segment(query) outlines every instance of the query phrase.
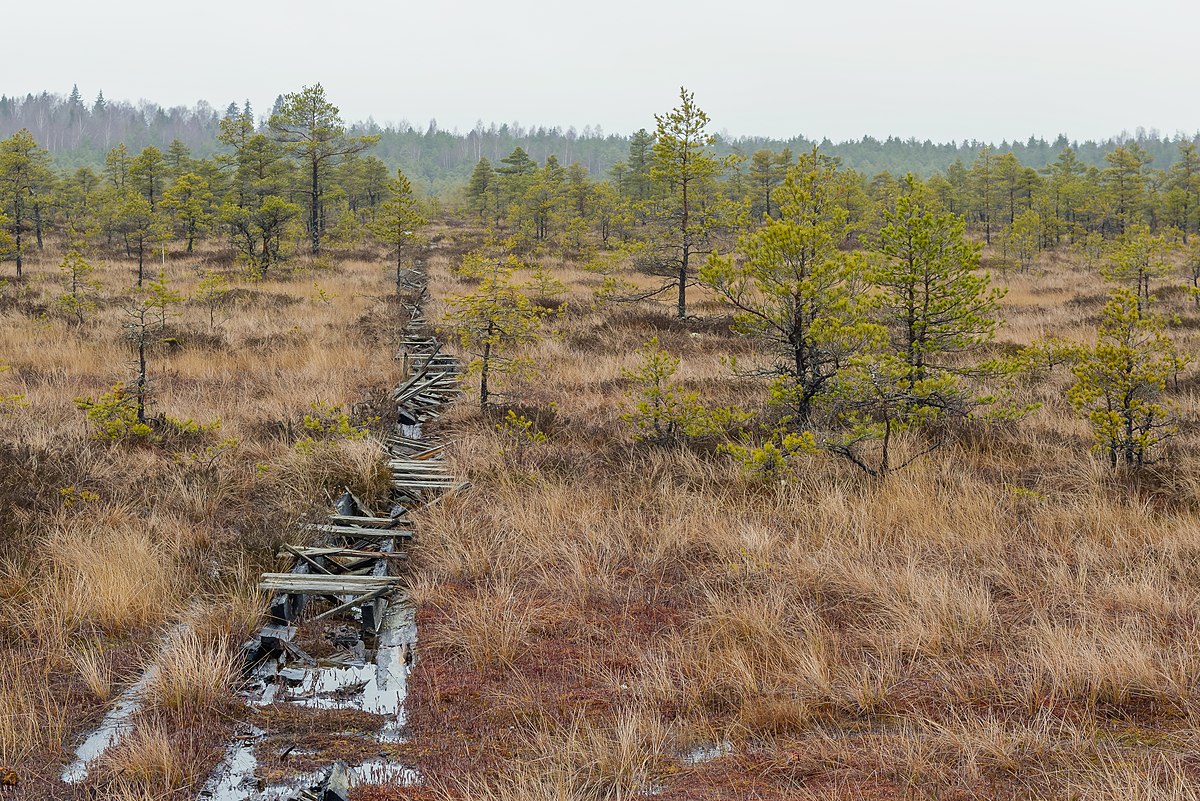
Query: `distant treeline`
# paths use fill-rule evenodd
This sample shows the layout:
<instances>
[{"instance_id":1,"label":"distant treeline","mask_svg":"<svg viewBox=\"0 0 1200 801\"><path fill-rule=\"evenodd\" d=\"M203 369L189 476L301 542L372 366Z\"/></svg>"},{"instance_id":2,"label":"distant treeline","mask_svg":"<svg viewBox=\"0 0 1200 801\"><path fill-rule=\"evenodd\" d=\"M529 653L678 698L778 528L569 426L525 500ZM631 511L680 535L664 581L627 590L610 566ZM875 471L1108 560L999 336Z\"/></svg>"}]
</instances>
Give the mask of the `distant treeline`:
<instances>
[{"instance_id":1,"label":"distant treeline","mask_svg":"<svg viewBox=\"0 0 1200 801\"><path fill-rule=\"evenodd\" d=\"M194 157L205 158L222 149L217 139L221 118L254 110L234 102L221 111L203 100L192 107L165 108L145 101L137 105L105 99L102 92L94 101L85 101L75 87L67 96L44 92L20 97L0 96L0 139L25 128L52 153L59 168L100 167L110 149L119 143L136 152L151 144L164 152L175 139L186 145ZM613 165L627 157L632 134L610 134L587 125L583 129L479 123L467 133L439 129L435 121L422 128L406 123L382 127L370 120L350 125L350 134L380 136L372 152L392 169L401 168L423 192L439 193L464 184L481 157L495 163L518 147L540 163L552 154L563 164L578 162L594 177L606 177ZM799 135L786 140L757 137L719 137L715 149L720 156L738 153L748 157L758 150L804 152L816 145L827 155L839 158L843 165L865 175L911 173L924 177L947 170L958 159L970 164L986 144L999 153L1012 152L1023 165L1039 170L1052 164L1065 147L1071 147L1083 166L1105 167L1104 155L1118 145L1136 142L1155 169L1167 169L1178 160L1180 141L1200 142L1200 136L1166 136L1140 129L1101 141L1072 141L1061 135L1052 141L1031 137L1026 141L936 143L926 140L869 137L845 142L815 141ZM268 114L256 115L264 123Z\"/></svg>"}]
</instances>

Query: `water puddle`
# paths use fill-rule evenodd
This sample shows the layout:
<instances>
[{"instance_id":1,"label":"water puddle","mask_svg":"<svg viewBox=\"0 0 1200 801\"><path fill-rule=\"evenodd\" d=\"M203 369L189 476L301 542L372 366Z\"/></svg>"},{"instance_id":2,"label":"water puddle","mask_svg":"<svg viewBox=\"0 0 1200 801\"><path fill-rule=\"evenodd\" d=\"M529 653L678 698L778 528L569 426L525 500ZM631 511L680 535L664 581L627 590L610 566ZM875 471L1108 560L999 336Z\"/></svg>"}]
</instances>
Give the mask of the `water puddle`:
<instances>
[{"instance_id":1,"label":"water puddle","mask_svg":"<svg viewBox=\"0 0 1200 801\"><path fill-rule=\"evenodd\" d=\"M258 788L255 777L258 762L253 747L265 734L260 728L252 727L249 735L245 738L229 747L223 760L218 766L212 778L207 782L199 795L200 799L212 799L216 801L234 801L251 798Z\"/></svg>"},{"instance_id":2,"label":"water puddle","mask_svg":"<svg viewBox=\"0 0 1200 801\"><path fill-rule=\"evenodd\" d=\"M207 783L199 795L199 801L286 801L294 797L301 790L319 785L327 775L327 770L297 774L286 781L259 786L253 774L258 764L253 752L254 740L230 748L217 771L217 775ZM365 784L411 787L420 784L421 778L418 771L380 758L347 767L350 787Z\"/></svg>"},{"instance_id":3,"label":"water puddle","mask_svg":"<svg viewBox=\"0 0 1200 801\"><path fill-rule=\"evenodd\" d=\"M106 714L99 725L83 742L76 750L76 758L64 768L60 778L64 783L75 784L84 781L87 777L91 766L113 745L118 742L123 735L132 729L130 719L140 707L143 693L156 674L155 668L151 666L142 675L137 682L126 689Z\"/></svg>"},{"instance_id":4,"label":"water puddle","mask_svg":"<svg viewBox=\"0 0 1200 801\"><path fill-rule=\"evenodd\" d=\"M354 708L375 714L391 716L398 728L404 724L403 704L407 694L407 683L416 637L415 612L411 606L397 605L389 608L378 636L378 646L373 663L349 664L342 662L319 664L314 667L286 669L279 675L296 683L282 699L304 707L320 709L335 709Z\"/></svg>"},{"instance_id":5,"label":"water puddle","mask_svg":"<svg viewBox=\"0 0 1200 801\"><path fill-rule=\"evenodd\" d=\"M282 703L318 709L358 709L389 717L375 739L382 744L404 742L404 704L417 636L414 608L399 604L389 607L376 640L377 647L371 661L358 661L350 653L341 659L320 661L315 665L282 666L273 660L260 665L256 672L254 690L248 694L247 703L260 706ZM224 758L198 797L204 801L286 801L302 789L315 785L324 778L324 772L298 774L282 782L262 786L256 776L255 746L268 740L267 732L254 727L227 748ZM380 757L347 768L351 785L372 784L411 786L421 782L418 771Z\"/></svg>"},{"instance_id":6,"label":"water puddle","mask_svg":"<svg viewBox=\"0 0 1200 801\"><path fill-rule=\"evenodd\" d=\"M733 753L733 744L725 740L715 743L707 743L696 746L681 755L681 761L687 765L698 765L715 760Z\"/></svg>"}]
</instances>

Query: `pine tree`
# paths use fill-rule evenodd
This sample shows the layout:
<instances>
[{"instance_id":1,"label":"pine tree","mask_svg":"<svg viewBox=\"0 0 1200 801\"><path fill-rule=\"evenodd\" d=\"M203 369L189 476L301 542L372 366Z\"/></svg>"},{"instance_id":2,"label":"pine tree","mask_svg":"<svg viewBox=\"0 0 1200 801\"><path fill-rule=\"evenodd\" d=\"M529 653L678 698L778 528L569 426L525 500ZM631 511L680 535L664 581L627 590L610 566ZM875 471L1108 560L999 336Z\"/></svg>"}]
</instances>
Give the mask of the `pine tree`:
<instances>
[{"instance_id":1,"label":"pine tree","mask_svg":"<svg viewBox=\"0 0 1200 801\"><path fill-rule=\"evenodd\" d=\"M511 177L516 176L532 176L538 168L537 164L522 147L517 146L508 156L500 159L500 163L505 166L496 168L496 172L500 175Z\"/></svg>"},{"instance_id":2,"label":"pine tree","mask_svg":"<svg viewBox=\"0 0 1200 801\"><path fill-rule=\"evenodd\" d=\"M638 350L639 362L636 368L622 370L622 376L633 384L635 390L627 400L628 409L620 418L633 426L635 439L656 444L668 444L685 438L708 433L706 416L696 393L683 391L672 382L681 361L661 348L658 337L653 337Z\"/></svg>"},{"instance_id":3,"label":"pine tree","mask_svg":"<svg viewBox=\"0 0 1200 801\"><path fill-rule=\"evenodd\" d=\"M681 320L687 316L687 289L693 280L693 257L712 252L714 236L732 214L718 199L716 183L723 170L722 163L713 155L712 148L716 140L707 130L710 119L695 103L693 94L681 87L679 105L665 114L655 116L657 124L650 175L657 195L654 213L660 228L656 238L668 254L665 264L673 274L673 280L663 289L677 288L676 314Z\"/></svg>"},{"instance_id":4,"label":"pine tree","mask_svg":"<svg viewBox=\"0 0 1200 801\"><path fill-rule=\"evenodd\" d=\"M891 321L895 350L912 371L914 380L924 379L929 371L950 367L946 359L956 353L982 345L991 339L998 324L996 309L1004 292L991 288L988 274L978 274L980 248L965 238L965 223L956 215L931 211L916 193L911 192L898 198L894 209L885 213L876 252L882 257L871 276L879 288L884 319ZM916 181L909 175L905 182L912 187Z\"/></svg>"},{"instance_id":5,"label":"pine tree","mask_svg":"<svg viewBox=\"0 0 1200 801\"><path fill-rule=\"evenodd\" d=\"M1183 140L1179 145L1180 158L1170 169L1170 182L1171 190L1177 193L1179 210L1175 222L1182 232L1184 245L1188 244L1190 234L1196 232L1200 226L1200 154L1195 143Z\"/></svg>"},{"instance_id":6,"label":"pine tree","mask_svg":"<svg viewBox=\"0 0 1200 801\"><path fill-rule=\"evenodd\" d=\"M168 175L175 180L192 169L192 161L190 149L181 139L175 138L170 142L165 159Z\"/></svg>"},{"instance_id":7,"label":"pine tree","mask_svg":"<svg viewBox=\"0 0 1200 801\"><path fill-rule=\"evenodd\" d=\"M1036 211L1026 210L1018 214L1006 234L1007 245L1018 264L1021 272L1026 272L1034 262L1041 249L1042 237L1044 225L1041 216Z\"/></svg>"},{"instance_id":8,"label":"pine tree","mask_svg":"<svg viewBox=\"0 0 1200 801\"><path fill-rule=\"evenodd\" d=\"M646 210L644 206L650 201L653 185L651 174L655 136L643 128L632 134L628 148L627 171L621 184L622 191L635 208L639 216L639 222L646 222Z\"/></svg>"},{"instance_id":9,"label":"pine tree","mask_svg":"<svg viewBox=\"0 0 1200 801\"><path fill-rule=\"evenodd\" d=\"M229 232L230 240L242 259L260 276L265 276L271 267L283 261L288 255L288 243L292 228L303 212L300 207L275 195L268 195L254 207L239 206L231 194L227 196L221 208L219 219Z\"/></svg>"},{"instance_id":10,"label":"pine tree","mask_svg":"<svg viewBox=\"0 0 1200 801\"><path fill-rule=\"evenodd\" d=\"M405 175L398 169L396 177L387 185L391 196L382 203L374 221L368 226L373 235L388 248L396 251L397 284L400 285L400 276L403 269L406 246L416 240L418 229L425 225L426 221L419 211L410 183Z\"/></svg>"},{"instance_id":11,"label":"pine tree","mask_svg":"<svg viewBox=\"0 0 1200 801\"><path fill-rule=\"evenodd\" d=\"M1102 274L1107 280L1132 285L1140 308L1144 310L1151 299L1150 284L1152 280L1168 275L1172 267L1167 258L1169 247L1165 235L1153 235L1145 223L1131 223L1119 238L1107 251L1111 262L1100 269Z\"/></svg>"},{"instance_id":12,"label":"pine tree","mask_svg":"<svg viewBox=\"0 0 1200 801\"><path fill-rule=\"evenodd\" d=\"M962 414L965 410L954 375L949 373L917 379L910 365L898 354L880 351L853 356L841 372L826 401L834 424L820 442L822 447L854 464L869 475L884 478L944 444L946 438L938 436L898 461L895 451L897 437L906 432L931 428L934 423L952 414Z\"/></svg>"},{"instance_id":13,"label":"pine tree","mask_svg":"<svg viewBox=\"0 0 1200 801\"><path fill-rule=\"evenodd\" d=\"M186 252L192 254L195 239L210 223L213 217L211 207L214 195L205 179L194 173L186 173L178 177L173 185L164 192L161 203L162 207L182 230L187 243Z\"/></svg>"},{"instance_id":14,"label":"pine tree","mask_svg":"<svg viewBox=\"0 0 1200 801\"><path fill-rule=\"evenodd\" d=\"M487 158L481 158L474 168L468 182L467 191L468 204L470 209L479 215L480 223L488 221L488 211L494 209L496 174Z\"/></svg>"},{"instance_id":15,"label":"pine tree","mask_svg":"<svg viewBox=\"0 0 1200 801\"><path fill-rule=\"evenodd\" d=\"M1143 205L1145 201L1145 180L1144 169L1151 159L1137 144L1133 144L1119 146L1105 155L1105 160L1110 166L1103 171L1102 178L1108 196L1112 204L1115 227L1118 232L1124 233L1129 226L1143 220Z\"/></svg>"},{"instance_id":16,"label":"pine tree","mask_svg":"<svg viewBox=\"0 0 1200 801\"><path fill-rule=\"evenodd\" d=\"M1020 162L1012 152L1001 154L995 161L995 174L1002 199L1004 213L1008 226L1012 225L1016 217L1022 181L1023 168Z\"/></svg>"},{"instance_id":17,"label":"pine tree","mask_svg":"<svg viewBox=\"0 0 1200 801\"><path fill-rule=\"evenodd\" d=\"M1186 364L1163 332L1162 321L1148 313L1139 296L1127 289L1121 288L1114 291L1102 312L1097 344L1074 369L1076 381L1067 394L1074 408L1091 424L1096 450L1105 454L1113 468L1121 463L1139 468L1152 461L1155 449L1176 431L1173 407L1164 397L1168 378Z\"/></svg>"},{"instance_id":18,"label":"pine tree","mask_svg":"<svg viewBox=\"0 0 1200 801\"><path fill-rule=\"evenodd\" d=\"M1054 163L1047 168L1050 176L1049 185L1054 222L1053 231L1056 245L1060 240L1062 232L1077 223L1076 215L1082 190L1082 179L1085 169L1072 148L1067 147L1060 152ZM1072 231L1073 242L1076 234Z\"/></svg>"},{"instance_id":19,"label":"pine tree","mask_svg":"<svg viewBox=\"0 0 1200 801\"><path fill-rule=\"evenodd\" d=\"M478 372L480 378L479 389L481 409L486 410L496 393L492 381L496 374L519 375L528 372L532 366L529 360L510 355L514 348L540 341L542 321L554 314L561 314L565 305L556 312L533 303L512 281L514 267L511 261L477 253L471 255L483 277L475 291L450 297L447 301L449 309L444 321L458 338L463 348L472 355L471 369Z\"/></svg>"},{"instance_id":20,"label":"pine tree","mask_svg":"<svg viewBox=\"0 0 1200 801\"><path fill-rule=\"evenodd\" d=\"M67 253L60 265L66 291L56 299L55 303L62 312L75 320L76 324L83 325L86 315L95 309L94 295L101 285L90 277L95 270L79 252L72 250Z\"/></svg>"},{"instance_id":21,"label":"pine tree","mask_svg":"<svg viewBox=\"0 0 1200 801\"><path fill-rule=\"evenodd\" d=\"M345 157L362 151L379 141L379 136L352 137L347 134L338 108L327 100L322 86L318 83L311 87L304 87L301 91L284 96L271 116L268 125L275 140L284 146L300 163L306 176L307 189L305 194L308 207L308 225L312 255L319 255L324 225L324 197L331 171Z\"/></svg>"},{"instance_id":22,"label":"pine tree","mask_svg":"<svg viewBox=\"0 0 1200 801\"><path fill-rule=\"evenodd\" d=\"M108 179L113 189L119 193L125 193L129 179L129 175L132 159L125 144L121 143L112 149L106 154L103 172Z\"/></svg>"},{"instance_id":23,"label":"pine tree","mask_svg":"<svg viewBox=\"0 0 1200 801\"><path fill-rule=\"evenodd\" d=\"M152 210L156 209L159 200L165 183L167 166L162 154L155 146L148 146L136 157L129 164L128 179L134 190L145 196Z\"/></svg>"},{"instance_id":24,"label":"pine tree","mask_svg":"<svg viewBox=\"0 0 1200 801\"><path fill-rule=\"evenodd\" d=\"M118 229L124 238L127 255L137 259L136 286L143 287L145 256L155 240L157 231L156 226L157 219L149 202L143 195L127 193L119 204L117 220Z\"/></svg>"},{"instance_id":25,"label":"pine tree","mask_svg":"<svg viewBox=\"0 0 1200 801\"><path fill-rule=\"evenodd\" d=\"M997 181L996 170L996 160L990 147L986 146L981 147L971 169L971 180L974 197L974 206L976 215L984 224L986 244L991 245L992 239L993 222Z\"/></svg>"},{"instance_id":26,"label":"pine tree","mask_svg":"<svg viewBox=\"0 0 1200 801\"><path fill-rule=\"evenodd\" d=\"M775 356L774 371L779 377L772 396L788 410L790 421L802 428L810 426L813 407L830 388L851 356L884 336L881 327L870 322L865 259L843 249L850 235L849 212L839 201L841 177L833 160L814 151L801 157L775 192L779 203L779 219L768 218L762 228L741 238L738 259L711 257L700 273L700 281L734 307L737 331L761 338Z\"/></svg>"},{"instance_id":27,"label":"pine tree","mask_svg":"<svg viewBox=\"0 0 1200 801\"><path fill-rule=\"evenodd\" d=\"M37 191L48 183L50 177L48 152L40 147L28 130L22 129L7 139L0 141L0 210L8 219L13 242L11 251L15 262L17 279L22 277L24 250L24 234L34 215Z\"/></svg>"},{"instance_id":28,"label":"pine tree","mask_svg":"<svg viewBox=\"0 0 1200 801\"><path fill-rule=\"evenodd\" d=\"M777 211L772 196L775 188L784 180L791 158L790 150L778 155L766 149L760 149L751 155L748 177L753 191L750 208L752 218L758 221L764 217L771 217Z\"/></svg>"},{"instance_id":29,"label":"pine tree","mask_svg":"<svg viewBox=\"0 0 1200 801\"><path fill-rule=\"evenodd\" d=\"M217 311L225 307L229 300L231 289L228 282L223 275L215 272L204 273L191 299L208 309L210 324L210 329L215 328L216 317Z\"/></svg>"}]
</instances>

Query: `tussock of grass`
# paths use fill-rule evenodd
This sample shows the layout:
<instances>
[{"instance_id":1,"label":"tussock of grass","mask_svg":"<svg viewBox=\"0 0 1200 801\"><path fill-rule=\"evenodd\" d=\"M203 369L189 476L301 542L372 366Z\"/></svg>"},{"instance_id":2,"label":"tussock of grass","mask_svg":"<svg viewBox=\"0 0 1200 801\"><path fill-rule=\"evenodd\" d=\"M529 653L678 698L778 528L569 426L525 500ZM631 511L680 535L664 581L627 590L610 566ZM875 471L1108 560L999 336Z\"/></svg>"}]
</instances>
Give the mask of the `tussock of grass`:
<instances>
[{"instance_id":1,"label":"tussock of grass","mask_svg":"<svg viewBox=\"0 0 1200 801\"><path fill-rule=\"evenodd\" d=\"M83 644L84 645L71 653L69 657L70 663L91 694L99 701L108 701L112 694L113 680L110 667L103 653L103 644L96 642Z\"/></svg>"},{"instance_id":2,"label":"tussock of grass","mask_svg":"<svg viewBox=\"0 0 1200 801\"><path fill-rule=\"evenodd\" d=\"M104 757L105 767L116 778L117 791L133 795L144 794L165 795L184 785L191 776L191 769L178 748L170 730L161 724L145 721L126 736Z\"/></svg>"},{"instance_id":3,"label":"tussock of grass","mask_svg":"<svg viewBox=\"0 0 1200 801\"><path fill-rule=\"evenodd\" d=\"M51 556L50 573L44 581L43 597L47 603L65 610L74 625L91 625L109 633L144 630L162 622L171 612L178 590L179 572L172 552L154 539L129 509L102 509L85 518L78 517L47 532L43 546Z\"/></svg>"},{"instance_id":4,"label":"tussock of grass","mask_svg":"<svg viewBox=\"0 0 1200 801\"><path fill-rule=\"evenodd\" d=\"M510 586L487 586L470 595L456 594L439 601L453 611L452 623L437 634L440 646L464 658L477 669L510 667L524 650L531 631L538 617L538 611L519 598Z\"/></svg>"},{"instance_id":5,"label":"tussock of grass","mask_svg":"<svg viewBox=\"0 0 1200 801\"><path fill-rule=\"evenodd\" d=\"M146 699L149 706L185 722L195 722L213 713L228 702L228 694L238 674L237 658L225 635L208 641L188 627L171 634L166 640L155 664L154 676L147 689Z\"/></svg>"},{"instance_id":6,"label":"tussock of grass","mask_svg":"<svg viewBox=\"0 0 1200 801\"><path fill-rule=\"evenodd\" d=\"M16 657L5 655L0 657L0 675L4 676L0 684L0 763L12 766L28 765L35 754L46 748L57 746L66 732L69 711L62 699L58 698L46 682L46 677L30 660L21 661Z\"/></svg>"}]
</instances>

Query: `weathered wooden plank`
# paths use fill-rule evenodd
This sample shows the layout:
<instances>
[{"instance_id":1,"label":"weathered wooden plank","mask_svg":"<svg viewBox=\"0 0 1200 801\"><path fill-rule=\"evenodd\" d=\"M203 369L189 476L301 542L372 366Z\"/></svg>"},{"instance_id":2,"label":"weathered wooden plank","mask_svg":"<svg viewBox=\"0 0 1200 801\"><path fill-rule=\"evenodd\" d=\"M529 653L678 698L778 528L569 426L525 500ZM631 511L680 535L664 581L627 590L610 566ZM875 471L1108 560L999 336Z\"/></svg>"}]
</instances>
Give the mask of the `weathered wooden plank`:
<instances>
[{"instance_id":1,"label":"weathered wooden plank","mask_svg":"<svg viewBox=\"0 0 1200 801\"><path fill-rule=\"evenodd\" d=\"M383 517L374 517L332 514L334 515L329 515L328 520L338 523L378 527L390 527L405 522L401 518Z\"/></svg>"},{"instance_id":2,"label":"weathered wooden plank","mask_svg":"<svg viewBox=\"0 0 1200 801\"><path fill-rule=\"evenodd\" d=\"M310 547L292 546L297 550L310 556L316 557L320 556L327 557L349 557L367 559L389 559L404 560L408 558L405 552L391 553L380 550L368 550L334 546L324 547ZM282 557L287 555L287 551L281 551L278 555Z\"/></svg>"},{"instance_id":3,"label":"weathered wooden plank","mask_svg":"<svg viewBox=\"0 0 1200 801\"><path fill-rule=\"evenodd\" d=\"M410 530L404 531L397 531L381 530L375 531L364 529L352 535L342 535L348 540L371 541L386 541L391 539L397 537L403 540L410 540L415 536L415 532Z\"/></svg>"},{"instance_id":4,"label":"weathered wooden plank","mask_svg":"<svg viewBox=\"0 0 1200 801\"><path fill-rule=\"evenodd\" d=\"M413 532L409 530L374 528L370 527L342 526L323 524L300 524L302 530L349 536L394 536L403 538L412 536Z\"/></svg>"},{"instance_id":5,"label":"weathered wooden plank","mask_svg":"<svg viewBox=\"0 0 1200 801\"><path fill-rule=\"evenodd\" d=\"M301 552L287 544L283 544L284 550L294 556L300 559L316 570L320 573L328 574L332 574L332 571L323 566L312 557Z\"/></svg>"},{"instance_id":6,"label":"weathered wooden plank","mask_svg":"<svg viewBox=\"0 0 1200 801\"><path fill-rule=\"evenodd\" d=\"M275 591L299 595L327 595L358 594L378 589L387 589L393 587L401 580L397 577L387 576L314 575L300 576L295 574L265 573L260 576L259 588L265 591Z\"/></svg>"},{"instance_id":7,"label":"weathered wooden plank","mask_svg":"<svg viewBox=\"0 0 1200 801\"><path fill-rule=\"evenodd\" d=\"M452 490L458 486L458 482L450 481L439 482L427 481L398 480L390 482L393 489L412 491L425 491L434 492Z\"/></svg>"},{"instance_id":8,"label":"weathered wooden plank","mask_svg":"<svg viewBox=\"0 0 1200 801\"><path fill-rule=\"evenodd\" d=\"M392 587L382 587L357 596L343 603L317 615L312 618L313 622L322 619L367 603L387 593Z\"/></svg>"},{"instance_id":9,"label":"weathered wooden plank","mask_svg":"<svg viewBox=\"0 0 1200 801\"><path fill-rule=\"evenodd\" d=\"M387 466L394 471L409 471L420 474L447 474L451 472L445 459L415 460L404 457L394 457L387 460Z\"/></svg>"}]
</instances>

